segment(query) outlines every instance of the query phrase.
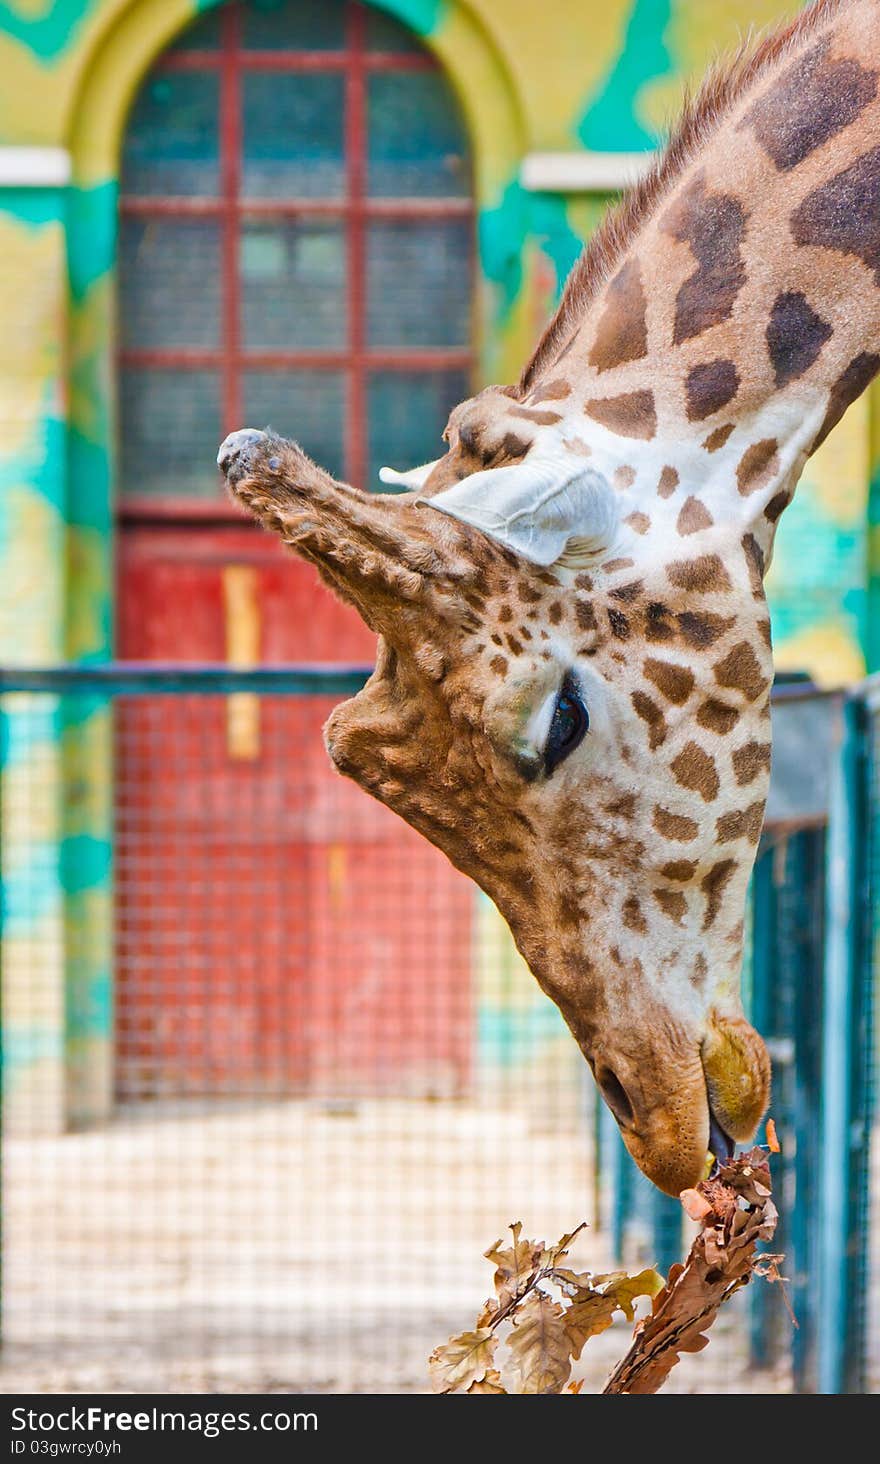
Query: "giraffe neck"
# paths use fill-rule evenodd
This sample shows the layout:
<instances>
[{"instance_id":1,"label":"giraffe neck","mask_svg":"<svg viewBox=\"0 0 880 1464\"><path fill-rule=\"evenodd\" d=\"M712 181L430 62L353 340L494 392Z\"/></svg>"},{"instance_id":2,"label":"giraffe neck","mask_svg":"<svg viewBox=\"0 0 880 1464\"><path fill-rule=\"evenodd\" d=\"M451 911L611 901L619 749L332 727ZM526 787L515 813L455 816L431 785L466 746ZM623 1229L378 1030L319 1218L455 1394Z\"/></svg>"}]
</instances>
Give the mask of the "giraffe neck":
<instances>
[{"instance_id":1,"label":"giraffe neck","mask_svg":"<svg viewBox=\"0 0 880 1464\"><path fill-rule=\"evenodd\" d=\"M616 477L625 497L624 516L637 515L647 499L671 500L664 512L679 514L696 489L706 514L757 525L765 553L806 459L880 367L880 5L875 0L822 0L754 59L703 98L641 201L643 217L617 252L599 289L584 277L593 257L571 281L558 316L522 378L526 410L559 407L570 434L578 422L586 450Z\"/></svg>"}]
</instances>

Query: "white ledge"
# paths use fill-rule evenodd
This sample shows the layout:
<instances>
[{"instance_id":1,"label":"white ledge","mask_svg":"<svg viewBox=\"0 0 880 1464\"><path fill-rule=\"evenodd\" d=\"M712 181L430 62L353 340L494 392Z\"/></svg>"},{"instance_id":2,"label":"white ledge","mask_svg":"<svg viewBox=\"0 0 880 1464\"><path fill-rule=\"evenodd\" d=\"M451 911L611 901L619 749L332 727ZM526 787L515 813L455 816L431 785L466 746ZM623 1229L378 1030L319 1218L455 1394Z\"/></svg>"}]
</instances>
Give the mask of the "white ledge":
<instances>
[{"instance_id":1,"label":"white ledge","mask_svg":"<svg viewBox=\"0 0 880 1464\"><path fill-rule=\"evenodd\" d=\"M67 149L51 146L0 146L0 186L25 187L62 187L69 183L71 175L71 159Z\"/></svg>"},{"instance_id":2,"label":"white ledge","mask_svg":"<svg viewBox=\"0 0 880 1464\"><path fill-rule=\"evenodd\" d=\"M616 191L630 186L648 171L656 156L655 152L606 152L581 151L577 152L531 152L524 157L521 168L521 183L528 191L573 193Z\"/></svg>"}]
</instances>

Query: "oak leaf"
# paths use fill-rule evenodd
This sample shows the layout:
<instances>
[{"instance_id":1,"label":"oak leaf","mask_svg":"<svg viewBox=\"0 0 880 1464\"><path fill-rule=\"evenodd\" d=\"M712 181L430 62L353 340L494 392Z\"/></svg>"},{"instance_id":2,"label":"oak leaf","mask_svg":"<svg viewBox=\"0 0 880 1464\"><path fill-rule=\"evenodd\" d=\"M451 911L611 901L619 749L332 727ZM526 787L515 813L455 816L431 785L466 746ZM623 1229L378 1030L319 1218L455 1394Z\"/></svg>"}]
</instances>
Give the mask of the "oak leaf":
<instances>
[{"instance_id":1,"label":"oak leaf","mask_svg":"<svg viewBox=\"0 0 880 1464\"><path fill-rule=\"evenodd\" d=\"M433 1351L429 1359L429 1368L433 1392L438 1393L449 1393L463 1389L468 1389L476 1382L482 1382L486 1377L492 1363L498 1340L489 1327L481 1327L474 1331L467 1331L451 1338Z\"/></svg>"},{"instance_id":2,"label":"oak leaf","mask_svg":"<svg viewBox=\"0 0 880 1464\"><path fill-rule=\"evenodd\" d=\"M466 1390L468 1395L494 1395L507 1394L507 1390L503 1386L500 1372L494 1368L489 1368L482 1380L477 1380Z\"/></svg>"},{"instance_id":3,"label":"oak leaf","mask_svg":"<svg viewBox=\"0 0 880 1464\"><path fill-rule=\"evenodd\" d=\"M511 1369L517 1381L516 1392L524 1394L557 1394L563 1390L571 1372L571 1343L567 1330L562 1306L537 1289L519 1308L506 1344L513 1358Z\"/></svg>"}]
</instances>

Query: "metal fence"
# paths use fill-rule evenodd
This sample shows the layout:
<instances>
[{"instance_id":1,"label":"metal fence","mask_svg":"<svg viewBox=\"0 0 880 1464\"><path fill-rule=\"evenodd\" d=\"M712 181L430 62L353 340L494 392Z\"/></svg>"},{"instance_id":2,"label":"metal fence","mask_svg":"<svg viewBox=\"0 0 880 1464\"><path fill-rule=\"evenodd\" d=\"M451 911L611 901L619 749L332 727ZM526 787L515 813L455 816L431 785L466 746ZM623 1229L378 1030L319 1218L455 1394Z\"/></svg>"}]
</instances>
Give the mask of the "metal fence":
<instances>
[{"instance_id":1,"label":"metal fence","mask_svg":"<svg viewBox=\"0 0 880 1464\"><path fill-rule=\"evenodd\" d=\"M604 1269L621 1250L667 1264L681 1253L681 1211L642 1182L595 1101L588 1073L556 1012L524 968L495 910L423 840L328 767L319 732L331 705L363 684L363 668L263 669L120 667L0 673L3 1122L2 1389L420 1391L430 1348L473 1319L490 1281L482 1253L514 1218L547 1240L589 1219L578 1260ZM870 1353L870 1227L871 997L880 691L869 682L856 697L824 696L806 685L776 688L773 790L753 890L747 990L753 1018L768 1037L774 1064L773 1112L783 1141L779 1184L790 1289L800 1328L793 1333L773 1288L738 1298L706 1353L683 1362L671 1384L681 1391L866 1390L878 1381ZM584 1351L585 1386L598 1388L626 1337L614 1329Z\"/></svg>"}]
</instances>

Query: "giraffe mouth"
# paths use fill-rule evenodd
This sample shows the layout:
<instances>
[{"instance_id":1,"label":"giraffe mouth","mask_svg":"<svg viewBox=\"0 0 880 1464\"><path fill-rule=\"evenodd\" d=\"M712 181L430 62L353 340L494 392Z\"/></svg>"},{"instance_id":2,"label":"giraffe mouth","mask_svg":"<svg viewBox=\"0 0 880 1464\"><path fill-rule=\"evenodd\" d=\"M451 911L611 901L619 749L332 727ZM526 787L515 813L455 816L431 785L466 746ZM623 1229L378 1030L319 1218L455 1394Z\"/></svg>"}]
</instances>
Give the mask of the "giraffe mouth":
<instances>
[{"instance_id":1,"label":"giraffe mouth","mask_svg":"<svg viewBox=\"0 0 880 1464\"><path fill-rule=\"evenodd\" d=\"M718 1119L710 1103L709 1108L709 1147L713 1160L710 1177L714 1176L734 1155L736 1142L724 1129Z\"/></svg>"}]
</instances>

